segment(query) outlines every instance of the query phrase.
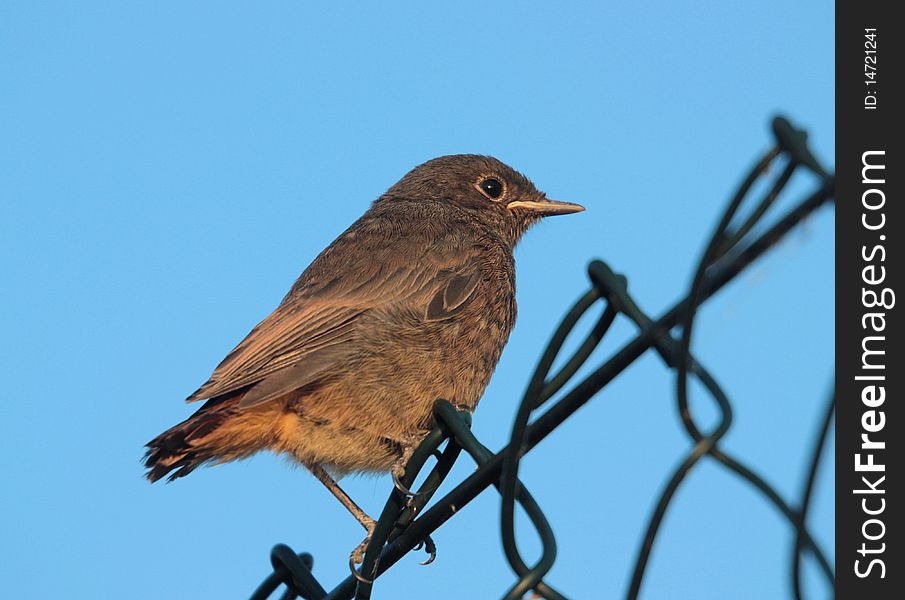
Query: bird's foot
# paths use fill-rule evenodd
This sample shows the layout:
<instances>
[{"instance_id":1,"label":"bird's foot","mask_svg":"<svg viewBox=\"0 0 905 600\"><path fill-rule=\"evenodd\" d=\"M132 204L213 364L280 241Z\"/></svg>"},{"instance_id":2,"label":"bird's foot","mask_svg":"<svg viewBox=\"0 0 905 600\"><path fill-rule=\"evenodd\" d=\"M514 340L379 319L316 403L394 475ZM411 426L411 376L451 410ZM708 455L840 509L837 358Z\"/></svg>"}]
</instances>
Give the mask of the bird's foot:
<instances>
[{"instance_id":1,"label":"bird's foot","mask_svg":"<svg viewBox=\"0 0 905 600\"><path fill-rule=\"evenodd\" d=\"M428 558L418 564L425 565L429 565L436 559L437 553L437 548L435 543L429 535L424 540L415 547L414 550L418 550L423 547L429 555Z\"/></svg>"},{"instance_id":2,"label":"bird's foot","mask_svg":"<svg viewBox=\"0 0 905 600\"><path fill-rule=\"evenodd\" d=\"M406 508L413 508L413 500L420 494L406 487L401 481L405 474L405 468L403 464L398 463L392 468L391 475L394 486L406 499Z\"/></svg>"},{"instance_id":3,"label":"bird's foot","mask_svg":"<svg viewBox=\"0 0 905 600\"><path fill-rule=\"evenodd\" d=\"M371 533L366 537L350 555L349 562L349 567L353 577L361 583L372 584L373 580L367 578L360 573L357 566L363 563L365 554L371 539ZM437 553L437 548L435 543L431 537L427 536L424 540L415 547L414 550L419 550L423 547L429 556L423 561L419 562L420 565L429 565L436 559Z\"/></svg>"},{"instance_id":4,"label":"bird's foot","mask_svg":"<svg viewBox=\"0 0 905 600\"><path fill-rule=\"evenodd\" d=\"M350 555L349 562L349 567L353 576L360 582L368 584L373 583L373 580L368 579L359 572L357 566L363 563L365 554L372 537L373 531L373 523L372 527L368 530L368 534Z\"/></svg>"}]
</instances>

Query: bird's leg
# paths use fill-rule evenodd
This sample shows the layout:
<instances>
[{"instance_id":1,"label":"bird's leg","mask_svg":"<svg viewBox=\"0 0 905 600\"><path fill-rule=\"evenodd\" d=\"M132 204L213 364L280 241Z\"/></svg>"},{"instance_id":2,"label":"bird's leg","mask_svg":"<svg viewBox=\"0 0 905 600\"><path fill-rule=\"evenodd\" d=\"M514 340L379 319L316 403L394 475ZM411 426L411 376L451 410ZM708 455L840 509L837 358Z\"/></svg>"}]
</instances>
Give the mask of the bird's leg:
<instances>
[{"instance_id":1,"label":"bird's leg","mask_svg":"<svg viewBox=\"0 0 905 600\"><path fill-rule=\"evenodd\" d=\"M366 529L367 534L363 541L356 547L350 555L349 564L353 576L366 583L371 583L357 572L356 565L363 562L365 552L369 544L376 525L375 520L365 513L322 467L316 465L309 468L311 471L358 521Z\"/></svg>"},{"instance_id":2,"label":"bird's leg","mask_svg":"<svg viewBox=\"0 0 905 600\"><path fill-rule=\"evenodd\" d=\"M415 445L406 443L403 447L403 453L391 469L392 480L395 488L407 498L406 507L411 508L411 502L418 494L405 486L402 481L406 471L406 466L414 452Z\"/></svg>"},{"instance_id":3,"label":"bird's leg","mask_svg":"<svg viewBox=\"0 0 905 600\"><path fill-rule=\"evenodd\" d=\"M309 468L319 481L325 485L328 489L368 532L368 538L372 534L376 524L375 520L365 513L336 482L322 467L316 465Z\"/></svg>"},{"instance_id":4,"label":"bird's leg","mask_svg":"<svg viewBox=\"0 0 905 600\"><path fill-rule=\"evenodd\" d=\"M399 459L393 466L391 470L391 474L394 486L400 492L407 497L405 507L413 513L417 510L415 503L415 499L420 493L409 489L401 482L405 474L407 465L412 456L418 444L411 442L403 445L403 452ZM436 544L430 536L426 536L424 540L414 549L417 550L424 547L429 556L426 560L421 562L422 565L427 565L431 563L435 560L437 552Z\"/></svg>"},{"instance_id":5,"label":"bird's leg","mask_svg":"<svg viewBox=\"0 0 905 600\"><path fill-rule=\"evenodd\" d=\"M408 464L418 446L424 438L429 432L425 430L410 435L400 440L394 440L395 444L401 448L401 453L391 469L391 474L394 486L397 490L407 497L407 507L412 508L412 501L419 493L411 490L401 482L407 470L406 469Z\"/></svg>"}]
</instances>

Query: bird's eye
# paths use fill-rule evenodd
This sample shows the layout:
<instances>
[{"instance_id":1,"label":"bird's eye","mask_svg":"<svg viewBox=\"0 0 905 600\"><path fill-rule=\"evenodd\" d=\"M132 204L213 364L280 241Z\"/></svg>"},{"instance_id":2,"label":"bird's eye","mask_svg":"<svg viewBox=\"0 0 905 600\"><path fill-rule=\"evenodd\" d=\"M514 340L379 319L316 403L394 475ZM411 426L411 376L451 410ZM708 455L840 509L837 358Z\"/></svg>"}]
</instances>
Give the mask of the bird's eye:
<instances>
[{"instance_id":1,"label":"bird's eye","mask_svg":"<svg viewBox=\"0 0 905 600\"><path fill-rule=\"evenodd\" d=\"M492 199L497 199L503 194L503 186L500 181L494 178L488 178L483 180L479 183L479 187L485 195Z\"/></svg>"}]
</instances>

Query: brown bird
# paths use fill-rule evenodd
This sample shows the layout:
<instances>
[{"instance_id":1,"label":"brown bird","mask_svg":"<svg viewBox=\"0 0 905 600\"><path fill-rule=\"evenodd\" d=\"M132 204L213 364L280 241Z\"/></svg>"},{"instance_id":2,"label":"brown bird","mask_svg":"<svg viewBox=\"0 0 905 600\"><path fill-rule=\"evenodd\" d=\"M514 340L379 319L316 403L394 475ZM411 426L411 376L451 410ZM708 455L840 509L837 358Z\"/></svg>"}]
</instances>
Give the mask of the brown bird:
<instances>
[{"instance_id":1,"label":"brown bird","mask_svg":"<svg viewBox=\"0 0 905 600\"><path fill-rule=\"evenodd\" d=\"M371 533L373 522L338 486L332 478L355 472L402 472L410 454L432 426L432 403L440 398L473 412L487 385L516 319L514 246L526 230L544 216L582 212L582 205L548 200L527 178L491 156L457 155L437 158L414 168L371 205L370 209L315 259L276 308L217 366L209 380L186 401L207 400L191 417L148 442L145 462L151 482L168 475L170 480L185 476L198 466L244 458L264 449L287 455L310 469Z\"/></svg>"}]
</instances>

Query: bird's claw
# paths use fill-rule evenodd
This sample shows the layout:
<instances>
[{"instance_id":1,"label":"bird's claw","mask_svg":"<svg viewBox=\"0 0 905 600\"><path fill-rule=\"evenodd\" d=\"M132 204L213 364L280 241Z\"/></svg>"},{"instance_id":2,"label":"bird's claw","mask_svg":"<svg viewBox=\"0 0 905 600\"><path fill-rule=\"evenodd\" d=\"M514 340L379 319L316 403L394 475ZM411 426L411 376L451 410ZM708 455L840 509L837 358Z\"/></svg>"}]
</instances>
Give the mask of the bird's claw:
<instances>
[{"instance_id":1,"label":"bird's claw","mask_svg":"<svg viewBox=\"0 0 905 600\"><path fill-rule=\"evenodd\" d=\"M400 473L394 470L391 475L394 487L399 492L405 497L404 507L414 512L418 511L415 500L422 492L416 492L411 490L402 483Z\"/></svg>"},{"instance_id":2,"label":"bird's claw","mask_svg":"<svg viewBox=\"0 0 905 600\"><path fill-rule=\"evenodd\" d=\"M418 564L425 565L425 566L431 564L436 559L437 553L437 549L435 543L429 535L413 549L417 550L423 547L429 553L429 557L423 561Z\"/></svg>"},{"instance_id":3,"label":"bird's claw","mask_svg":"<svg viewBox=\"0 0 905 600\"><path fill-rule=\"evenodd\" d=\"M394 486L396 489L410 500L416 497L419 493L411 490L402 483L401 479L402 475L399 471L394 470L391 475Z\"/></svg>"},{"instance_id":4,"label":"bird's claw","mask_svg":"<svg viewBox=\"0 0 905 600\"><path fill-rule=\"evenodd\" d=\"M353 552L353 555L350 555L349 564L349 568L352 575L356 580L362 583L367 584L371 584L374 582L368 579L362 575L361 575L356 566L361 561L356 561L356 559Z\"/></svg>"},{"instance_id":5,"label":"bird's claw","mask_svg":"<svg viewBox=\"0 0 905 600\"><path fill-rule=\"evenodd\" d=\"M358 571L357 566L363 562L365 553L370 542L371 538L370 532L367 537L362 541L350 555L349 560L349 567L352 574L355 579L362 583L369 584L373 583L373 581L366 578Z\"/></svg>"}]
</instances>

